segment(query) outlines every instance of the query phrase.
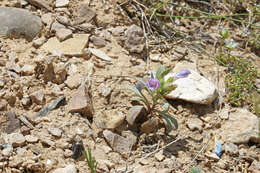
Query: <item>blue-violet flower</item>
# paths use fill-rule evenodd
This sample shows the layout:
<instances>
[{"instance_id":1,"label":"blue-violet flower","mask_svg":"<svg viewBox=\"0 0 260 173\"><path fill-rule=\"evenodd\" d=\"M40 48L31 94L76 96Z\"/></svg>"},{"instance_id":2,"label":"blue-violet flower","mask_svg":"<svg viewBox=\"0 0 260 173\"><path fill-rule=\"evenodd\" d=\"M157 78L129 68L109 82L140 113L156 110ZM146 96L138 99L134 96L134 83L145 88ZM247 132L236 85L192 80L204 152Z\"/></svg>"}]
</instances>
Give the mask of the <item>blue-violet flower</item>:
<instances>
[{"instance_id":1,"label":"blue-violet flower","mask_svg":"<svg viewBox=\"0 0 260 173\"><path fill-rule=\"evenodd\" d=\"M154 78L149 78L147 82L146 83L147 86L152 90L160 88L160 81L158 79Z\"/></svg>"},{"instance_id":2,"label":"blue-violet flower","mask_svg":"<svg viewBox=\"0 0 260 173\"><path fill-rule=\"evenodd\" d=\"M190 70L185 69L183 70L182 70L178 73L175 75L175 78L179 79L180 78L185 78L186 77L191 73Z\"/></svg>"}]
</instances>

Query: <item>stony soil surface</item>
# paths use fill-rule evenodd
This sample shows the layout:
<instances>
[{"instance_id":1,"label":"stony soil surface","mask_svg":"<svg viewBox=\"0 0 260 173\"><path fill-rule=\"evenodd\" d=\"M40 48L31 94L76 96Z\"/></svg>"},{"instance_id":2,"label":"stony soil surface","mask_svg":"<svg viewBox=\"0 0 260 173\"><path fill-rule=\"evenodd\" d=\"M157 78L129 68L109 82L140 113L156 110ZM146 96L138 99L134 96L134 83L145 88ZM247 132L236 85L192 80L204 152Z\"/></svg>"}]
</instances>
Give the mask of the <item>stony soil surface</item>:
<instances>
[{"instance_id":1,"label":"stony soil surface","mask_svg":"<svg viewBox=\"0 0 260 173\"><path fill-rule=\"evenodd\" d=\"M85 148L90 147L93 155L98 164L98 172L121 173L119 172L152 173L189 172L193 166L200 168L202 172L208 173L251 172L260 172L259 152L259 126L257 117L245 109L231 108L225 100L225 86L224 82L225 68L218 65L214 59L207 54L203 53L190 42L176 38L170 42L145 38L141 24L138 18L130 18L120 6L121 0L106 1L96 0L89 1L71 0L62 0L50 1L38 0L18 1L1 0L1 6L22 8L39 17L42 27L37 37L32 40L20 37L21 33L11 32L14 38L9 36L0 38L0 147L0 172L9 173L39 173L48 172L85 173L90 171L86 161L77 150L77 146L82 142ZM169 130L164 122L155 118L143 125L137 123L129 124L131 117L142 115L143 108L136 106L130 111L132 105L130 99L134 94L122 88L126 85L135 85L137 76L147 78L150 70L155 70L160 63L167 67L172 67L178 64L197 71L202 76L212 81L219 93L218 99L212 103L203 105L177 100L168 100L172 106L170 112L178 121L180 127L176 130ZM198 43L210 52L214 52L214 43L218 38L219 26L213 24L202 27L203 23L197 22L186 24L181 22L174 27L189 33L193 33L193 41ZM260 67L259 57L254 52L241 50L236 53L251 59L256 66ZM222 145L222 154L219 158L214 151L215 140L219 140ZM231 34L236 35L237 31L235 27ZM22 27L31 31L32 26Z\"/></svg>"}]
</instances>

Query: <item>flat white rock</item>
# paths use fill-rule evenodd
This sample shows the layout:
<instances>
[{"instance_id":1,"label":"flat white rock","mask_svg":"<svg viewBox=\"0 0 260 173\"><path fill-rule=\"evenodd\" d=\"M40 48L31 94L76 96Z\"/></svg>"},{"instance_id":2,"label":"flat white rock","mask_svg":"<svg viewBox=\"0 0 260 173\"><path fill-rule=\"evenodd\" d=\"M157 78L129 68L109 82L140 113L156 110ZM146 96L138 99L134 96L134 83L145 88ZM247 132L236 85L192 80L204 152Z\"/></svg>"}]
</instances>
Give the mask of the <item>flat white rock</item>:
<instances>
[{"instance_id":1,"label":"flat white rock","mask_svg":"<svg viewBox=\"0 0 260 173\"><path fill-rule=\"evenodd\" d=\"M101 50L93 48L89 48L89 51L98 58L102 60L109 61L113 60L106 54L106 53Z\"/></svg>"},{"instance_id":2,"label":"flat white rock","mask_svg":"<svg viewBox=\"0 0 260 173\"><path fill-rule=\"evenodd\" d=\"M166 96L166 98L173 99L177 99L186 100L184 101L200 104L209 104L213 102L217 96L217 91L215 85L210 81L204 77L202 76L197 72L193 70L190 70L191 73L186 77L184 78L180 78L176 80L171 84L177 84L177 88ZM178 71L174 73L169 73L166 77L166 81L169 77L173 77L180 71Z\"/></svg>"}]
</instances>

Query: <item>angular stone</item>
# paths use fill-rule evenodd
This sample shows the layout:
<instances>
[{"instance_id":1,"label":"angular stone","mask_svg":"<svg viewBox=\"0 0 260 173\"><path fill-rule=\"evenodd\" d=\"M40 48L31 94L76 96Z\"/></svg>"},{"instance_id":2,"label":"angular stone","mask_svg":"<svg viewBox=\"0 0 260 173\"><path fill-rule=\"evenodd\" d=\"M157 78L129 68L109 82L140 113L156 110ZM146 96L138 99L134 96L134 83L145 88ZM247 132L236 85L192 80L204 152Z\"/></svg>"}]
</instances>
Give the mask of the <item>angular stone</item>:
<instances>
[{"instance_id":1,"label":"angular stone","mask_svg":"<svg viewBox=\"0 0 260 173\"><path fill-rule=\"evenodd\" d=\"M51 134L56 137L61 137L62 133L62 130L61 130L57 128L48 128L48 130L50 133Z\"/></svg>"},{"instance_id":2,"label":"angular stone","mask_svg":"<svg viewBox=\"0 0 260 173\"><path fill-rule=\"evenodd\" d=\"M106 140L113 149L113 150L122 154L128 154L131 150L134 144L135 144L133 140L129 140L128 138L125 138L112 132L113 131L105 130L104 129L103 134Z\"/></svg>"},{"instance_id":3,"label":"angular stone","mask_svg":"<svg viewBox=\"0 0 260 173\"><path fill-rule=\"evenodd\" d=\"M216 98L217 96L217 91L215 85L210 81L204 77L202 76L197 72L193 70L190 70L191 74L184 78L180 78L171 83L177 85L177 88L166 96L167 98L172 99L177 99L186 100L184 101L200 104L209 104L213 102ZM175 71L176 67L173 71L175 73L170 73L166 76L166 80L170 77L175 77L176 72L177 74L181 70Z\"/></svg>"},{"instance_id":4,"label":"angular stone","mask_svg":"<svg viewBox=\"0 0 260 173\"><path fill-rule=\"evenodd\" d=\"M44 8L50 11L52 10L51 5L52 4L48 1L44 0L27 0L29 3L35 6L40 8Z\"/></svg>"},{"instance_id":5,"label":"angular stone","mask_svg":"<svg viewBox=\"0 0 260 173\"><path fill-rule=\"evenodd\" d=\"M71 37L72 37L72 31L70 29L66 29L62 28L63 29L59 29L56 31L56 35L60 42L61 42Z\"/></svg>"},{"instance_id":6,"label":"angular stone","mask_svg":"<svg viewBox=\"0 0 260 173\"><path fill-rule=\"evenodd\" d=\"M66 27L62 24L57 21L54 21L51 26L51 30L52 32L56 32L61 29L66 29Z\"/></svg>"},{"instance_id":7,"label":"angular stone","mask_svg":"<svg viewBox=\"0 0 260 173\"><path fill-rule=\"evenodd\" d=\"M54 19L53 18L53 14L51 13L45 13L47 14L43 14L41 17L42 22L48 26L52 26L50 25L52 24Z\"/></svg>"},{"instance_id":8,"label":"angular stone","mask_svg":"<svg viewBox=\"0 0 260 173\"><path fill-rule=\"evenodd\" d=\"M8 121L7 121L8 123L4 131L8 134L10 134L14 132L15 130L20 128L20 123L19 119L16 118L16 114L13 112L7 112L6 114Z\"/></svg>"},{"instance_id":9,"label":"angular stone","mask_svg":"<svg viewBox=\"0 0 260 173\"><path fill-rule=\"evenodd\" d=\"M140 122L140 121L145 119L147 115L147 113L145 107L140 105L135 105L137 106L132 106L134 107L130 108L126 116L126 121L127 119L128 124L133 125L136 123Z\"/></svg>"},{"instance_id":10,"label":"angular stone","mask_svg":"<svg viewBox=\"0 0 260 173\"><path fill-rule=\"evenodd\" d=\"M75 112L83 114L85 116L93 117L93 108L92 101L88 92L87 87L84 83L83 83L74 94L71 99L70 99L67 107L67 111L72 113L76 113Z\"/></svg>"},{"instance_id":11,"label":"angular stone","mask_svg":"<svg viewBox=\"0 0 260 173\"><path fill-rule=\"evenodd\" d=\"M39 91L37 91L31 94L30 97L32 101L40 105L44 104L45 102L44 92L41 90Z\"/></svg>"},{"instance_id":12,"label":"angular stone","mask_svg":"<svg viewBox=\"0 0 260 173\"><path fill-rule=\"evenodd\" d=\"M111 61L112 60L106 53L101 50L93 48L89 48L88 50L94 55L98 58L105 61Z\"/></svg>"},{"instance_id":13,"label":"angular stone","mask_svg":"<svg viewBox=\"0 0 260 173\"><path fill-rule=\"evenodd\" d=\"M33 65L25 64L21 69L22 74L28 76L34 74L34 69L35 67Z\"/></svg>"},{"instance_id":14,"label":"angular stone","mask_svg":"<svg viewBox=\"0 0 260 173\"><path fill-rule=\"evenodd\" d=\"M63 168L58 168L53 171L53 173L77 173L77 169L76 168L73 164L70 164L65 167Z\"/></svg>"},{"instance_id":15,"label":"angular stone","mask_svg":"<svg viewBox=\"0 0 260 173\"><path fill-rule=\"evenodd\" d=\"M103 38L95 36L92 36L90 39L96 47L101 48L105 46L106 44L106 42Z\"/></svg>"},{"instance_id":16,"label":"angular stone","mask_svg":"<svg viewBox=\"0 0 260 173\"><path fill-rule=\"evenodd\" d=\"M228 153L232 155L237 155L239 152L238 146L232 143L226 143L224 146L225 153Z\"/></svg>"},{"instance_id":17,"label":"angular stone","mask_svg":"<svg viewBox=\"0 0 260 173\"><path fill-rule=\"evenodd\" d=\"M13 149L12 145L8 145L1 151L3 152L1 152L3 156L11 156L13 152Z\"/></svg>"},{"instance_id":18,"label":"angular stone","mask_svg":"<svg viewBox=\"0 0 260 173\"><path fill-rule=\"evenodd\" d=\"M6 7L0 7L0 35L3 35L9 37L19 37L24 36L26 39L31 40L39 33L42 27L41 19L39 17L32 14L28 11L23 9L14 8Z\"/></svg>"},{"instance_id":19,"label":"angular stone","mask_svg":"<svg viewBox=\"0 0 260 173\"><path fill-rule=\"evenodd\" d=\"M81 83L82 77L80 74L76 74L74 75L70 75L65 82L66 85L71 89L73 89L78 88Z\"/></svg>"},{"instance_id":20,"label":"angular stone","mask_svg":"<svg viewBox=\"0 0 260 173\"><path fill-rule=\"evenodd\" d=\"M230 112L229 117L229 118L226 122L222 124L221 129L219 129L219 133L218 133L222 138L223 141L228 142L234 143L236 144L247 143L250 141L257 143L260 143L259 128L259 118L245 109L236 109L236 111L234 112Z\"/></svg>"},{"instance_id":21,"label":"angular stone","mask_svg":"<svg viewBox=\"0 0 260 173\"><path fill-rule=\"evenodd\" d=\"M125 119L125 115L121 112L116 110L108 110L101 112L94 117L94 121L96 125L100 128L107 129L114 129L120 125L122 124Z\"/></svg>"},{"instance_id":22,"label":"angular stone","mask_svg":"<svg viewBox=\"0 0 260 173\"><path fill-rule=\"evenodd\" d=\"M126 48L132 53L141 53L144 49L145 44L144 43L145 38L144 40L143 32L141 28L135 25L133 25L129 27L126 32L126 38L127 36L125 43Z\"/></svg>"},{"instance_id":23,"label":"angular stone","mask_svg":"<svg viewBox=\"0 0 260 173\"><path fill-rule=\"evenodd\" d=\"M141 126L141 131L144 133L150 133L157 129L158 127L159 122L158 119L153 117L154 118L151 118L144 122Z\"/></svg>"},{"instance_id":24,"label":"angular stone","mask_svg":"<svg viewBox=\"0 0 260 173\"><path fill-rule=\"evenodd\" d=\"M104 85L106 84L102 83L99 85L99 92L100 92L102 96L107 97L110 95L112 90L110 90L112 89L106 86Z\"/></svg>"},{"instance_id":25,"label":"angular stone","mask_svg":"<svg viewBox=\"0 0 260 173\"><path fill-rule=\"evenodd\" d=\"M14 147L20 147L24 146L25 142L26 141L24 136L22 134L18 133L14 133L7 135L5 138L6 143L8 143L12 145Z\"/></svg>"},{"instance_id":26,"label":"angular stone","mask_svg":"<svg viewBox=\"0 0 260 173\"><path fill-rule=\"evenodd\" d=\"M69 5L69 0L56 0L55 7L59 8L60 7L65 7Z\"/></svg>"},{"instance_id":27,"label":"angular stone","mask_svg":"<svg viewBox=\"0 0 260 173\"><path fill-rule=\"evenodd\" d=\"M38 137L31 135L26 135L25 138L28 143L34 143L38 142L39 138L38 140Z\"/></svg>"},{"instance_id":28,"label":"angular stone","mask_svg":"<svg viewBox=\"0 0 260 173\"><path fill-rule=\"evenodd\" d=\"M202 129L203 123L200 119L196 118L191 118L193 119L189 119L187 122L187 125L190 130L195 131L193 130L197 130L201 131Z\"/></svg>"},{"instance_id":29,"label":"angular stone","mask_svg":"<svg viewBox=\"0 0 260 173\"><path fill-rule=\"evenodd\" d=\"M78 14L78 18L76 19L76 23L79 24L81 24L85 22L88 23L96 16L96 13L92 10L89 8L88 4L84 3L80 5L80 7L77 12Z\"/></svg>"},{"instance_id":30,"label":"angular stone","mask_svg":"<svg viewBox=\"0 0 260 173\"><path fill-rule=\"evenodd\" d=\"M80 56L84 55L83 50L86 46L88 43L89 34L74 34L73 37L62 42L58 42L60 41L55 37L50 38L41 48L46 51L50 52L51 53L55 51L61 53L65 55L72 56Z\"/></svg>"}]
</instances>

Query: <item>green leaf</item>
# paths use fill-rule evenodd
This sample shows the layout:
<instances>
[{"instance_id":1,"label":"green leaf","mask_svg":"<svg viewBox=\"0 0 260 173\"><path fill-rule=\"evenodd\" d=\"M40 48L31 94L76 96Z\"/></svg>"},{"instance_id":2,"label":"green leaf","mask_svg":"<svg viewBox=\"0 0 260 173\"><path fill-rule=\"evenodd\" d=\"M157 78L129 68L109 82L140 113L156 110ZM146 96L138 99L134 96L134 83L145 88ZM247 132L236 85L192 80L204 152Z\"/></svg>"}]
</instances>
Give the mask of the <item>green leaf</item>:
<instances>
[{"instance_id":1,"label":"green leaf","mask_svg":"<svg viewBox=\"0 0 260 173\"><path fill-rule=\"evenodd\" d=\"M161 79L165 79L163 78L174 68L169 68L165 70L160 74L159 78Z\"/></svg>"},{"instance_id":2,"label":"green leaf","mask_svg":"<svg viewBox=\"0 0 260 173\"><path fill-rule=\"evenodd\" d=\"M153 93L152 95L152 90L146 85L145 81L141 78L136 78L136 80L140 82L144 87L144 88L152 97Z\"/></svg>"},{"instance_id":3,"label":"green leaf","mask_svg":"<svg viewBox=\"0 0 260 173\"><path fill-rule=\"evenodd\" d=\"M160 80L161 73L162 74L165 70L165 68L161 65L160 65L156 72L156 78Z\"/></svg>"},{"instance_id":4,"label":"green leaf","mask_svg":"<svg viewBox=\"0 0 260 173\"><path fill-rule=\"evenodd\" d=\"M137 89L134 87L128 85L123 88L133 91L137 96L138 96L143 98L143 94Z\"/></svg>"},{"instance_id":5,"label":"green leaf","mask_svg":"<svg viewBox=\"0 0 260 173\"><path fill-rule=\"evenodd\" d=\"M158 103L159 104L162 106L163 110L163 112L166 112L164 113L168 112L168 111L170 107L171 106L167 103L160 103L162 102Z\"/></svg>"},{"instance_id":6,"label":"green leaf","mask_svg":"<svg viewBox=\"0 0 260 173\"><path fill-rule=\"evenodd\" d=\"M173 127L177 129L178 128L178 124L177 120L170 115L166 113L161 111L155 110L157 112L163 116L163 117L166 121L170 127Z\"/></svg>"},{"instance_id":7,"label":"green leaf","mask_svg":"<svg viewBox=\"0 0 260 173\"><path fill-rule=\"evenodd\" d=\"M132 97L131 100L133 101L144 102L142 103L146 104L145 100L143 98L139 97Z\"/></svg>"},{"instance_id":8,"label":"green leaf","mask_svg":"<svg viewBox=\"0 0 260 173\"><path fill-rule=\"evenodd\" d=\"M169 77L166 82L167 83L171 83L175 80L174 79L173 77Z\"/></svg>"},{"instance_id":9,"label":"green leaf","mask_svg":"<svg viewBox=\"0 0 260 173\"><path fill-rule=\"evenodd\" d=\"M195 167L192 168L190 173L201 173L200 169Z\"/></svg>"}]
</instances>

